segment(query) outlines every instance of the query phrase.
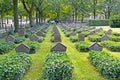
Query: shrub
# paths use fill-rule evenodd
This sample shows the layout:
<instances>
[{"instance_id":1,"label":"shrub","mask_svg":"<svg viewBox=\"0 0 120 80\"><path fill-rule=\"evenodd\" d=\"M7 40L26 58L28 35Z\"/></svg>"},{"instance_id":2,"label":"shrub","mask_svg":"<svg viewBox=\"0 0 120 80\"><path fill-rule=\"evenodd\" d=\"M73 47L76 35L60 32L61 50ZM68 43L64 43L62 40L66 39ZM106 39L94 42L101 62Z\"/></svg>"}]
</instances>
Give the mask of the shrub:
<instances>
[{"instance_id":1,"label":"shrub","mask_svg":"<svg viewBox=\"0 0 120 80\"><path fill-rule=\"evenodd\" d=\"M87 23L88 26L108 26L109 24L109 20L89 20Z\"/></svg>"},{"instance_id":2,"label":"shrub","mask_svg":"<svg viewBox=\"0 0 120 80\"><path fill-rule=\"evenodd\" d=\"M119 42L120 40L120 36L110 35L109 36L110 40L117 42Z\"/></svg>"},{"instance_id":3,"label":"shrub","mask_svg":"<svg viewBox=\"0 0 120 80\"><path fill-rule=\"evenodd\" d=\"M18 44L26 40L25 39L24 37L16 37L15 39L15 43Z\"/></svg>"},{"instance_id":4,"label":"shrub","mask_svg":"<svg viewBox=\"0 0 120 80\"><path fill-rule=\"evenodd\" d=\"M27 54L21 53L16 53L18 54L11 55L2 60L2 62L0 64L0 80L22 80L23 77L26 72L29 68L31 64L31 59Z\"/></svg>"},{"instance_id":5,"label":"shrub","mask_svg":"<svg viewBox=\"0 0 120 80\"><path fill-rule=\"evenodd\" d=\"M41 36L40 36L38 42L42 43L41 42L45 39Z\"/></svg>"},{"instance_id":6,"label":"shrub","mask_svg":"<svg viewBox=\"0 0 120 80\"><path fill-rule=\"evenodd\" d=\"M65 34L66 37L69 37L71 33L71 32L66 31Z\"/></svg>"},{"instance_id":7,"label":"shrub","mask_svg":"<svg viewBox=\"0 0 120 80\"><path fill-rule=\"evenodd\" d=\"M11 42L7 42L4 41L0 42L0 54L6 53L13 49L14 47L15 49L15 43Z\"/></svg>"},{"instance_id":8,"label":"shrub","mask_svg":"<svg viewBox=\"0 0 120 80\"><path fill-rule=\"evenodd\" d=\"M101 42L101 44L102 46L107 48L108 50L116 52L120 52L120 43L119 43L112 41L105 41Z\"/></svg>"},{"instance_id":9,"label":"shrub","mask_svg":"<svg viewBox=\"0 0 120 80\"><path fill-rule=\"evenodd\" d=\"M88 36L90 32L88 31L84 31L86 32L81 32L81 34L85 35L86 38Z\"/></svg>"},{"instance_id":10,"label":"shrub","mask_svg":"<svg viewBox=\"0 0 120 80\"><path fill-rule=\"evenodd\" d=\"M72 42L77 42L78 40L78 36L71 36L70 39Z\"/></svg>"},{"instance_id":11,"label":"shrub","mask_svg":"<svg viewBox=\"0 0 120 80\"><path fill-rule=\"evenodd\" d=\"M91 44L89 42L81 41L75 44L76 48L78 51L87 52L89 51L89 47Z\"/></svg>"},{"instance_id":12,"label":"shrub","mask_svg":"<svg viewBox=\"0 0 120 80\"><path fill-rule=\"evenodd\" d=\"M42 77L43 79L41 80L72 80L72 76L73 68L72 63L71 63L69 58L66 53L56 53L52 52L54 53L50 53L46 58L43 69L43 73Z\"/></svg>"},{"instance_id":13,"label":"shrub","mask_svg":"<svg viewBox=\"0 0 120 80\"><path fill-rule=\"evenodd\" d=\"M115 15L110 17L110 27L120 28L120 13L119 15Z\"/></svg>"},{"instance_id":14,"label":"shrub","mask_svg":"<svg viewBox=\"0 0 120 80\"><path fill-rule=\"evenodd\" d=\"M32 34L32 32L29 32L25 34L25 38L27 38L31 36Z\"/></svg>"},{"instance_id":15,"label":"shrub","mask_svg":"<svg viewBox=\"0 0 120 80\"><path fill-rule=\"evenodd\" d=\"M111 55L107 53L102 51L103 52L99 51L91 51L90 54L90 60L92 63L103 76L108 78L112 80L120 80L120 75L119 77L120 73L120 60L119 60L115 58Z\"/></svg>"},{"instance_id":16,"label":"shrub","mask_svg":"<svg viewBox=\"0 0 120 80\"><path fill-rule=\"evenodd\" d=\"M30 47L30 49L29 53L35 53L39 48L40 44L37 42L33 41L29 41L26 43L25 44Z\"/></svg>"},{"instance_id":17,"label":"shrub","mask_svg":"<svg viewBox=\"0 0 120 80\"><path fill-rule=\"evenodd\" d=\"M101 41L101 37L97 35L89 35L88 38L91 42L100 42Z\"/></svg>"},{"instance_id":18,"label":"shrub","mask_svg":"<svg viewBox=\"0 0 120 80\"><path fill-rule=\"evenodd\" d=\"M111 33L116 36L120 36L120 33L115 32Z\"/></svg>"},{"instance_id":19,"label":"shrub","mask_svg":"<svg viewBox=\"0 0 120 80\"><path fill-rule=\"evenodd\" d=\"M94 34L101 36L105 34L105 31L101 31Z\"/></svg>"}]
</instances>

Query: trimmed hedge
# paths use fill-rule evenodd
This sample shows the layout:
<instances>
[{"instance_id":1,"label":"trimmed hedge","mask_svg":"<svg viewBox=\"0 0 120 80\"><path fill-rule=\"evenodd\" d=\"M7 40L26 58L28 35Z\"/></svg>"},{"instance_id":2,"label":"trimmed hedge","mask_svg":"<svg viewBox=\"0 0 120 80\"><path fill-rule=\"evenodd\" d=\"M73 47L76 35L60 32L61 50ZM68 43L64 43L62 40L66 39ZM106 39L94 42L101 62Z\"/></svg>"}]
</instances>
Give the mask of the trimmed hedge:
<instances>
[{"instance_id":1,"label":"trimmed hedge","mask_svg":"<svg viewBox=\"0 0 120 80\"><path fill-rule=\"evenodd\" d=\"M90 32L88 31L84 31L86 32L81 32L81 34L85 35L86 38L88 36Z\"/></svg>"},{"instance_id":2,"label":"trimmed hedge","mask_svg":"<svg viewBox=\"0 0 120 80\"><path fill-rule=\"evenodd\" d=\"M88 38L91 42L100 42L101 40L101 36L95 35L89 35Z\"/></svg>"},{"instance_id":3,"label":"trimmed hedge","mask_svg":"<svg viewBox=\"0 0 120 80\"><path fill-rule=\"evenodd\" d=\"M0 80L22 80L23 77L26 72L29 68L31 64L31 59L27 54L21 53L16 53L18 54L14 54L9 56L2 60L2 62L0 64Z\"/></svg>"},{"instance_id":4,"label":"trimmed hedge","mask_svg":"<svg viewBox=\"0 0 120 80\"><path fill-rule=\"evenodd\" d=\"M99 51L92 51L88 54L90 54L90 60L92 63L103 76L112 80L120 80L120 60L116 58L115 58L111 55L107 53L102 51L103 52Z\"/></svg>"},{"instance_id":5,"label":"trimmed hedge","mask_svg":"<svg viewBox=\"0 0 120 80\"><path fill-rule=\"evenodd\" d=\"M112 41L103 41L102 40L101 45L111 51L116 52L120 52L120 43Z\"/></svg>"},{"instance_id":6,"label":"trimmed hedge","mask_svg":"<svg viewBox=\"0 0 120 80\"><path fill-rule=\"evenodd\" d=\"M71 33L71 32L66 31L65 34L66 37L69 37Z\"/></svg>"},{"instance_id":7,"label":"trimmed hedge","mask_svg":"<svg viewBox=\"0 0 120 80\"><path fill-rule=\"evenodd\" d=\"M15 43L18 44L24 41L25 41L25 37L16 37L15 39Z\"/></svg>"},{"instance_id":8,"label":"trimmed hedge","mask_svg":"<svg viewBox=\"0 0 120 80\"><path fill-rule=\"evenodd\" d=\"M117 42L120 42L120 36L110 35L109 36L110 40Z\"/></svg>"},{"instance_id":9,"label":"trimmed hedge","mask_svg":"<svg viewBox=\"0 0 120 80\"><path fill-rule=\"evenodd\" d=\"M89 20L87 23L88 26L109 26L109 20Z\"/></svg>"},{"instance_id":10,"label":"trimmed hedge","mask_svg":"<svg viewBox=\"0 0 120 80\"><path fill-rule=\"evenodd\" d=\"M87 52L89 51L89 47L91 44L89 42L81 41L75 44L76 48L78 51Z\"/></svg>"},{"instance_id":11,"label":"trimmed hedge","mask_svg":"<svg viewBox=\"0 0 120 80\"><path fill-rule=\"evenodd\" d=\"M0 42L0 54L6 53L13 49L14 47L15 49L15 43L11 42L7 42L4 41Z\"/></svg>"},{"instance_id":12,"label":"trimmed hedge","mask_svg":"<svg viewBox=\"0 0 120 80\"><path fill-rule=\"evenodd\" d=\"M52 52L54 53L51 53L47 56L45 61L44 64L42 78L42 80L72 80L72 76L73 68L72 64L69 58L66 53L61 52L63 53L58 53Z\"/></svg>"},{"instance_id":13,"label":"trimmed hedge","mask_svg":"<svg viewBox=\"0 0 120 80\"><path fill-rule=\"evenodd\" d=\"M110 17L110 27L116 28L120 28L120 13L119 15L115 15Z\"/></svg>"},{"instance_id":14,"label":"trimmed hedge","mask_svg":"<svg viewBox=\"0 0 120 80\"><path fill-rule=\"evenodd\" d=\"M105 31L102 31L95 33L96 35L103 36L105 33Z\"/></svg>"},{"instance_id":15,"label":"trimmed hedge","mask_svg":"<svg viewBox=\"0 0 120 80\"><path fill-rule=\"evenodd\" d=\"M78 36L71 36L70 39L70 41L75 42L79 41L78 40Z\"/></svg>"}]
</instances>

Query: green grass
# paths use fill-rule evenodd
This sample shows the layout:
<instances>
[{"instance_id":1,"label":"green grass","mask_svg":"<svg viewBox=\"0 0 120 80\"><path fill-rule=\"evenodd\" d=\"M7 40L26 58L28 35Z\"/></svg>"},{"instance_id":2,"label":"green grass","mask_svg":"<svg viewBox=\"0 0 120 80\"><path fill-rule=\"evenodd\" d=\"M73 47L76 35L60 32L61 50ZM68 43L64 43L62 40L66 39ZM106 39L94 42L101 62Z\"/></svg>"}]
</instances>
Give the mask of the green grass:
<instances>
[{"instance_id":1,"label":"green grass","mask_svg":"<svg viewBox=\"0 0 120 80\"><path fill-rule=\"evenodd\" d=\"M60 32L61 36L62 42L66 47L67 45L67 51L68 55L70 58L72 62L74 67L73 76L73 80L108 80L104 78L98 73L100 72L96 71L95 67L91 64L88 57L89 57L89 54L87 53L80 52L76 50L75 45L75 44L70 41L69 38L65 37L65 36L61 29L59 28L58 28Z\"/></svg>"},{"instance_id":2,"label":"green grass","mask_svg":"<svg viewBox=\"0 0 120 80\"><path fill-rule=\"evenodd\" d=\"M51 47L52 47L52 43L50 41L51 37L50 36L52 28L52 26L47 33L47 34L44 41L40 44L40 49L36 54L32 54L30 55L32 59L32 64L30 68L26 74L25 75L23 80L42 80L42 78L40 77L42 77L41 73L42 75L42 70L43 64L45 60L46 57L50 51Z\"/></svg>"}]
</instances>

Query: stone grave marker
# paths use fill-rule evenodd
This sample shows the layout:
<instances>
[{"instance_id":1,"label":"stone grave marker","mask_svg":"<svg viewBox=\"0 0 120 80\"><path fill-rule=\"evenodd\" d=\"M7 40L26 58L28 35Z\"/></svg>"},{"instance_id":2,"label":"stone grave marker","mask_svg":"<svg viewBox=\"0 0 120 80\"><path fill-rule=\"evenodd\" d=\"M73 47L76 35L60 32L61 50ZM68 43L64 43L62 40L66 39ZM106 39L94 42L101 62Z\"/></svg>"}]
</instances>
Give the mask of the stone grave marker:
<instances>
[{"instance_id":1,"label":"stone grave marker","mask_svg":"<svg viewBox=\"0 0 120 80\"><path fill-rule=\"evenodd\" d=\"M84 41L85 37L86 36L82 34L78 34L78 41Z\"/></svg>"},{"instance_id":2,"label":"stone grave marker","mask_svg":"<svg viewBox=\"0 0 120 80\"><path fill-rule=\"evenodd\" d=\"M91 35L95 34L95 32L93 31L88 34Z\"/></svg>"},{"instance_id":3,"label":"stone grave marker","mask_svg":"<svg viewBox=\"0 0 120 80\"><path fill-rule=\"evenodd\" d=\"M39 39L39 37L35 35L32 35L32 37L31 35L29 39L32 41L38 41Z\"/></svg>"},{"instance_id":4,"label":"stone grave marker","mask_svg":"<svg viewBox=\"0 0 120 80\"><path fill-rule=\"evenodd\" d=\"M60 34L54 34L54 42L61 42L61 38Z\"/></svg>"},{"instance_id":5,"label":"stone grave marker","mask_svg":"<svg viewBox=\"0 0 120 80\"><path fill-rule=\"evenodd\" d=\"M14 42L15 40L15 38L11 35L10 35L6 37L6 42Z\"/></svg>"},{"instance_id":6,"label":"stone grave marker","mask_svg":"<svg viewBox=\"0 0 120 80\"><path fill-rule=\"evenodd\" d=\"M101 41L108 40L109 40L109 37L107 35L103 35L101 38Z\"/></svg>"},{"instance_id":7,"label":"stone grave marker","mask_svg":"<svg viewBox=\"0 0 120 80\"><path fill-rule=\"evenodd\" d=\"M76 32L73 32L69 35L71 36L75 36L76 34Z\"/></svg>"},{"instance_id":8,"label":"stone grave marker","mask_svg":"<svg viewBox=\"0 0 120 80\"><path fill-rule=\"evenodd\" d=\"M103 47L95 42L95 43L90 46L89 49L90 50L102 51Z\"/></svg>"},{"instance_id":9,"label":"stone grave marker","mask_svg":"<svg viewBox=\"0 0 120 80\"><path fill-rule=\"evenodd\" d=\"M38 36L44 36L44 32L40 31L35 34Z\"/></svg>"},{"instance_id":10,"label":"stone grave marker","mask_svg":"<svg viewBox=\"0 0 120 80\"><path fill-rule=\"evenodd\" d=\"M104 34L110 35L112 32L112 30L110 29Z\"/></svg>"},{"instance_id":11,"label":"stone grave marker","mask_svg":"<svg viewBox=\"0 0 120 80\"><path fill-rule=\"evenodd\" d=\"M103 30L103 28L98 28L100 29L96 29L95 32L99 32Z\"/></svg>"},{"instance_id":12,"label":"stone grave marker","mask_svg":"<svg viewBox=\"0 0 120 80\"><path fill-rule=\"evenodd\" d=\"M19 46L15 48L16 52L20 52L29 53L30 49L29 47L24 44L20 44Z\"/></svg>"},{"instance_id":13,"label":"stone grave marker","mask_svg":"<svg viewBox=\"0 0 120 80\"><path fill-rule=\"evenodd\" d=\"M51 52L66 52L67 47L61 43L57 43L56 45L52 47Z\"/></svg>"},{"instance_id":14,"label":"stone grave marker","mask_svg":"<svg viewBox=\"0 0 120 80\"><path fill-rule=\"evenodd\" d=\"M19 28L18 31L19 36L25 36L26 31L25 28Z\"/></svg>"}]
</instances>

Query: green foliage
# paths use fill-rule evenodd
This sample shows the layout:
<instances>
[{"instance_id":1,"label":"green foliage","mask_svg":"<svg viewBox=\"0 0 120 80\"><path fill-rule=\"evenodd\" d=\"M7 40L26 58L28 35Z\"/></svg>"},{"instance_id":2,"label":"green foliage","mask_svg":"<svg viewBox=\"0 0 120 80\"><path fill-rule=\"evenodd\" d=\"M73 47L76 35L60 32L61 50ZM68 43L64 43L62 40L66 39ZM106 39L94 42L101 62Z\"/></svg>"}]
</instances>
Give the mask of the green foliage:
<instances>
[{"instance_id":1,"label":"green foliage","mask_svg":"<svg viewBox=\"0 0 120 80\"><path fill-rule=\"evenodd\" d=\"M101 36L105 34L105 31L101 31L94 34Z\"/></svg>"},{"instance_id":2,"label":"green foliage","mask_svg":"<svg viewBox=\"0 0 120 80\"><path fill-rule=\"evenodd\" d=\"M44 37L40 36L38 42L41 43L44 39Z\"/></svg>"},{"instance_id":3,"label":"green foliage","mask_svg":"<svg viewBox=\"0 0 120 80\"><path fill-rule=\"evenodd\" d=\"M16 37L15 39L15 43L18 44L24 41L25 41L25 37Z\"/></svg>"},{"instance_id":4,"label":"green foliage","mask_svg":"<svg viewBox=\"0 0 120 80\"><path fill-rule=\"evenodd\" d=\"M88 36L90 32L88 31L84 31L86 32L81 32L81 34L85 35L86 38Z\"/></svg>"},{"instance_id":5,"label":"green foliage","mask_svg":"<svg viewBox=\"0 0 120 80\"><path fill-rule=\"evenodd\" d=\"M11 42L7 42L4 41L0 42L0 54L6 53L13 49L14 47L15 49L15 43Z\"/></svg>"},{"instance_id":6,"label":"green foliage","mask_svg":"<svg viewBox=\"0 0 120 80\"><path fill-rule=\"evenodd\" d=\"M76 48L78 51L87 52L89 51L89 47L91 44L89 42L81 41L75 44Z\"/></svg>"},{"instance_id":7,"label":"green foliage","mask_svg":"<svg viewBox=\"0 0 120 80\"><path fill-rule=\"evenodd\" d=\"M71 36L70 39L72 42L77 42L78 40L78 36Z\"/></svg>"},{"instance_id":8,"label":"green foliage","mask_svg":"<svg viewBox=\"0 0 120 80\"><path fill-rule=\"evenodd\" d=\"M25 34L25 38L27 38L31 36L32 34L32 32L28 32Z\"/></svg>"},{"instance_id":9,"label":"green foliage","mask_svg":"<svg viewBox=\"0 0 120 80\"><path fill-rule=\"evenodd\" d=\"M119 74L120 76L120 60L119 60L115 58L111 55L107 53L102 51L103 52L99 51L91 51L90 54L90 60L92 63L103 76L108 78L112 80L119 80L120 78Z\"/></svg>"},{"instance_id":10,"label":"green foliage","mask_svg":"<svg viewBox=\"0 0 120 80\"><path fill-rule=\"evenodd\" d=\"M26 72L29 68L31 64L31 59L27 54L21 53L18 53L11 55L2 60L2 62L0 64L0 80L22 80L23 77Z\"/></svg>"},{"instance_id":11,"label":"green foliage","mask_svg":"<svg viewBox=\"0 0 120 80\"><path fill-rule=\"evenodd\" d=\"M95 35L89 35L88 38L91 42L100 42L101 40L101 36Z\"/></svg>"},{"instance_id":12,"label":"green foliage","mask_svg":"<svg viewBox=\"0 0 120 80\"><path fill-rule=\"evenodd\" d=\"M120 28L120 13L119 15L115 15L110 17L110 27L116 28Z\"/></svg>"},{"instance_id":13,"label":"green foliage","mask_svg":"<svg viewBox=\"0 0 120 80\"><path fill-rule=\"evenodd\" d=\"M108 26L109 24L109 20L89 20L87 23L87 25L92 26Z\"/></svg>"},{"instance_id":14,"label":"green foliage","mask_svg":"<svg viewBox=\"0 0 120 80\"><path fill-rule=\"evenodd\" d=\"M69 58L66 53L61 52L63 53L56 53L52 52L54 53L50 53L46 58L43 69L43 77L42 75L43 79L44 80L72 80L72 76L73 68L72 63L71 63Z\"/></svg>"},{"instance_id":15,"label":"green foliage","mask_svg":"<svg viewBox=\"0 0 120 80\"><path fill-rule=\"evenodd\" d=\"M110 40L117 42L120 42L120 36L110 35L109 36Z\"/></svg>"},{"instance_id":16,"label":"green foliage","mask_svg":"<svg viewBox=\"0 0 120 80\"><path fill-rule=\"evenodd\" d=\"M26 43L25 44L30 47L30 49L29 53L35 53L39 48L40 44L38 42L34 41L29 41Z\"/></svg>"},{"instance_id":17,"label":"green foliage","mask_svg":"<svg viewBox=\"0 0 120 80\"><path fill-rule=\"evenodd\" d=\"M54 42L54 38L55 40L54 36L51 36L51 42Z\"/></svg>"},{"instance_id":18,"label":"green foliage","mask_svg":"<svg viewBox=\"0 0 120 80\"><path fill-rule=\"evenodd\" d=\"M72 32L66 31L65 34L66 37L69 37L71 33Z\"/></svg>"},{"instance_id":19,"label":"green foliage","mask_svg":"<svg viewBox=\"0 0 120 80\"><path fill-rule=\"evenodd\" d=\"M112 41L102 41L101 44L104 48L105 47L110 50L116 52L120 52L120 43Z\"/></svg>"}]
</instances>

